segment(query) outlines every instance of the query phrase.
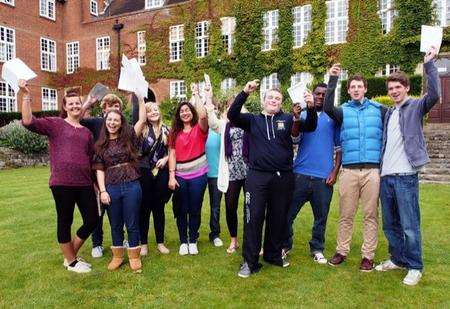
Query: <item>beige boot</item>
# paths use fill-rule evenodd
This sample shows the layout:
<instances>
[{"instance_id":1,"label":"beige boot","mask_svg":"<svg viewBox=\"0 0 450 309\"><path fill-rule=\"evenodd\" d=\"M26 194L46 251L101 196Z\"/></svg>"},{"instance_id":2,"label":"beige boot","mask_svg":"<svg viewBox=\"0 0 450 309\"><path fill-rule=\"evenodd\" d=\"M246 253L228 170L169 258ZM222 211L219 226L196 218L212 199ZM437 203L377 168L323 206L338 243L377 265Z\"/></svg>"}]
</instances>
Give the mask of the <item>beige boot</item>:
<instances>
[{"instance_id":1,"label":"beige boot","mask_svg":"<svg viewBox=\"0 0 450 309\"><path fill-rule=\"evenodd\" d=\"M109 264L108 265L108 270L115 270L119 268L122 264L124 259L124 247L111 247L113 257Z\"/></svg>"},{"instance_id":2,"label":"beige boot","mask_svg":"<svg viewBox=\"0 0 450 309\"><path fill-rule=\"evenodd\" d=\"M141 248L139 246L137 247L129 248L127 249L130 267L134 272L139 273L141 272L142 265L140 257L140 252Z\"/></svg>"}]
</instances>

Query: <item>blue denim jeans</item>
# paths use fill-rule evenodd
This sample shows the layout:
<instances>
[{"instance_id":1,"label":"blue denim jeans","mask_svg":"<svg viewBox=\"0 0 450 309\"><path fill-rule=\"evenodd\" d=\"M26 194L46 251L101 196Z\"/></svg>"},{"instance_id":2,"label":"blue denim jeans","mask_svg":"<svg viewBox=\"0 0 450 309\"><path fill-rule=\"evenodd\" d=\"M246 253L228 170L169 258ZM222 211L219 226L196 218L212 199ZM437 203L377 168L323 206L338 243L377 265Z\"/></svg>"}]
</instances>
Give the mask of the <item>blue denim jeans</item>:
<instances>
[{"instance_id":1,"label":"blue denim jeans","mask_svg":"<svg viewBox=\"0 0 450 309\"><path fill-rule=\"evenodd\" d=\"M210 229L209 238L211 242L216 238L220 236L220 209L222 196L222 192L217 188L217 182L218 178L217 177L213 178L208 178L208 187L210 206Z\"/></svg>"},{"instance_id":2,"label":"blue denim jeans","mask_svg":"<svg viewBox=\"0 0 450 309\"><path fill-rule=\"evenodd\" d=\"M380 199L381 199L383 222L383 230L388 241L391 260L396 264L411 269L423 270L421 237L418 178L418 174L404 176L390 175L381 177Z\"/></svg>"},{"instance_id":3,"label":"blue denim jeans","mask_svg":"<svg viewBox=\"0 0 450 309\"><path fill-rule=\"evenodd\" d=\"M111 202L107 209L109 219L111 227L112 242L113 246L123 246L124 236L123 226L125 225L127 230L129 246L131 247L135 247L139 245L140 238L139 229L139 218L142 193L139 181L134 181L111 185L107 185L106 189L111 198Z\"/></svg>"},{"instance_id":4,"label":"blue denim jeans","mask_svg":"<svg viewBox=\"0 0 450 309\"><path fill-rule=\"evenodd\" d=\"M312 208L314 219L314 223L312 229L312 237L309 243L311 254L324 251L326 224L333 192L333 187L326 184L326 179L319 178L295 173L295 184L292 202L288 211L287 222L287 235L283 247L289 250L292 249L293 241L293 223L299 212L305 203L309 201Z\"/></svg>"},{"instance_id":5,"label":"blue denim jeans","mask_svg":"<svg viewBox=\"0 0 450 309\"><path fill-rule=\"evenodd\" d=\"M180 243L193 243L197 242L201 220L201 211L204 193L207 185L207 174L191 179L185 179L178 177L176 178L179 185L179 188L174 192L177 196L176 198L179 204L179 210L177 216L177 225L179 233ZM187 231L189 226L189 232ZM189 239L187 238L189 233Z\"/></svg>"}]
</instances>

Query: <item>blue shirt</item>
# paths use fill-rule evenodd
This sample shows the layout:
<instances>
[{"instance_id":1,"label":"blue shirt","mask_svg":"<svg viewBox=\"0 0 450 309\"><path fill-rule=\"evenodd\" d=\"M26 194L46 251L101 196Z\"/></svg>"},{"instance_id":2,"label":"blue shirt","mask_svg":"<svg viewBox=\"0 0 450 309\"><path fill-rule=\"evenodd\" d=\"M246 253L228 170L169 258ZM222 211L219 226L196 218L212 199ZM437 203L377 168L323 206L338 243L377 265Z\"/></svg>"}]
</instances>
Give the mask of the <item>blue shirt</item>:
<instances>
[{"instance_id":1,"label":"blue shirt","mask_svg":"<svg viewBox=\"0 0 450 309\"><path fill-rule=\"evenodd\" d=\"M295 158L293 171L296 173L326 179L334 168L334 148L340 144L340 126L332 120L325 112L321 112L319 116L316 130L312 132L303 133L300 137L297 157ZM301 117L306 118L306 113L302 112Z\"/></svg>"},{"instance_id":2,"label":"blue shirt","mask_svg":"<svg viewBox=\"0 0 450 309\"><path fill-rule=\"evenodd\" d=\"M220 150L221 136L214 131L209 128L208 136L205 147L206 156L209 169L207 175L210 178L218 178L218 168L219 164Z\"/></svg>"}]
</instances>

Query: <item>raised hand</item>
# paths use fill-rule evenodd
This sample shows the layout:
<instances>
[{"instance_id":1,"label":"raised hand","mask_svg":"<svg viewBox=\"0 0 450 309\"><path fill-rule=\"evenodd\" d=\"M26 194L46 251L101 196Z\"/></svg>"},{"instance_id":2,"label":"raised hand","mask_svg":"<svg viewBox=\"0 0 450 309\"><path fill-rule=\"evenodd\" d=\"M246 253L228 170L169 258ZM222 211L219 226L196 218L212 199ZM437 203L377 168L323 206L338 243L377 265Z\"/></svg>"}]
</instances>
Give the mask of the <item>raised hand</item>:
<instances>
[{"instance_id":1,"label":"raised hand","mask_svg":"<svg viewBox=\"0 0 450 309\"><path fill-rule=\"evenodd\" d=\"M429 51L425 54L424 59L424 63L426 63L434 59L437 55L437 51L436 47L432 46L434 47L431 47Z\"/></svg>"},{"instance_id":2,"label":"raised hand","mask_svg":"<svg viewBox=\"0 0 450 309\"><path fill-rule=\"evenodd\" d=\"M315 104L314 106L314 98L311 92L307 90L304 95L305 102L307 103L307 106L309 109L314 108Z\"/></svg>"},{"instance_id":3,"label":"raised hand","mask_svg":"<svg viewBox=\"0 0 450 309\"><path fill-rule=\"evenodd\" d=\"M244 88L244 92L248 94L250 94L256 90L259 85L259 80L255 79L257 80L255 80L248 82Z\"/></svg>"},{"instance_id":4,"label":"raised hand","mask_svg":"<svg viewBox=\"0 0 450 309\"><path fill-rule=\"evenodd\" d=\"M299 103L295 103L293 106L293 108L292 112L295 118L295 119L299 119L301 111L301 107Z\"/></svg>"},{"instance_id":5,"label":"raised hand","mask_svg":"<svg viewBox=\"0 0 450 309\"><path fill-rule=\"evenodd\" d=\"M329 73L330 76L339 76L341 72L341 67L340 63L335 63L337 64L332 64L334 65L330 68Z\"/></svg>"},{"instance_id":6,"label":"raised hand","mask_svg":"<svg viewBox=\"0 0 450 309\"><path fill-rule=\"evenodd\" d=\"M27 86L27 81L23 79L19 79L18 84L19 87L21 91L26 92L24 93L29 94L30 92L28 87Z\"/></svg>"}]
</instances>

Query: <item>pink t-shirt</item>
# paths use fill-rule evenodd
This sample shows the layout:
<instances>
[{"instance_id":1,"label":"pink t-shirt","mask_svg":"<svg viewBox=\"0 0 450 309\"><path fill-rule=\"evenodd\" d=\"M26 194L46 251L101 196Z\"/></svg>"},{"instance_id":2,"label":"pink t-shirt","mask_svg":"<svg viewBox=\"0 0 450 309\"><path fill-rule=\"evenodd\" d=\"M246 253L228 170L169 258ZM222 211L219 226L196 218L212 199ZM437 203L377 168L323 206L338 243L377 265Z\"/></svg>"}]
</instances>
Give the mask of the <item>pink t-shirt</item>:
<instances>
[{"instance_id":1,"label":"pink t-shirt","mask_svg":"<svg viewBox=\"0 0 450 309\"><path fill-rule=\"evenodd\" d=\"M207 131L203 132L197 123L189 132L182 132L178 133L175 143L176 163L177 161L176 171L176 175L185 179L191 179L202 175L208 172L208 167L205 152L205 145L208 135Z\"/></svg>"}]
</instances>

